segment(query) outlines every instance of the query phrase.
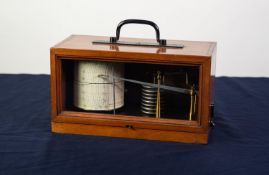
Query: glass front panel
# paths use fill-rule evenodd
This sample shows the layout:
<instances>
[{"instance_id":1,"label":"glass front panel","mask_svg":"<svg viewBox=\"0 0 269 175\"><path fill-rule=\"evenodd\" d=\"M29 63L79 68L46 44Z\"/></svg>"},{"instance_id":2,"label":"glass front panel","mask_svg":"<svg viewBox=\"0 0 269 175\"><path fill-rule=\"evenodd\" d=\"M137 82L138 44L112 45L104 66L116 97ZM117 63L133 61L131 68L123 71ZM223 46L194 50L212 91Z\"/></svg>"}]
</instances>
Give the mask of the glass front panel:
<instances>
[{"instance_id":1,"label":"glass front panel","mask_svg":"<svg viewBox=\"0 0 269 175\"><path fill-rule=\"evenodd\" d=\"M80 111L92 113L102 113L116 115L120 114L122 115L169 119L192 120L197 120L199 80L199 67L197 66L149 64L145 63L125 63L115 62L93 61L78 61L62 59L62 65L63 93L63 109L70 111Z\"/></svg>"}]
</instances>

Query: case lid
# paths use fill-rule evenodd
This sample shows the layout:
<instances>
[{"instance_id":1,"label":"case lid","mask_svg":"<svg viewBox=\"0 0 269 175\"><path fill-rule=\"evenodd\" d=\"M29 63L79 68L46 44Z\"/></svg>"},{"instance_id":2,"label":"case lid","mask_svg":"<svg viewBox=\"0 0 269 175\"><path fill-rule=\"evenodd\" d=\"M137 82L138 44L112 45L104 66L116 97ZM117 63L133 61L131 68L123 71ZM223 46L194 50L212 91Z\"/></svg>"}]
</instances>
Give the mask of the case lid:
<instances>
[{"instance_id":1,"label":"case lid","mask_svg":"<svg viewBox=\"0 0 269 175\"><path fill-rule=\"evenodd\" d=\"M175 44L184 45L184 48L170 48L162 47L140 46L131 46L111 44L93 44L93 41L100 40L108 40L109 42L110 37L99 36L77 35L72 35L67 38L58 44L51 48L52 51L58 51L67 53L68 51L72 56L72 52L77 51L83 51L84 54L90 53L92 52L100 54L101 57L103 54L108 55L115 57L121 53L136 54L144 54L142 55L148 54L152 55L153 54L162 55L185 56L211 57L213 53L216 46L215 42L188 41L178 40L167 40L167 44ZM122 37L121 36L120 40L126 42L137 42L156 43L156 40L152 39L127 38Z\"/></svg>"}]
</instances>

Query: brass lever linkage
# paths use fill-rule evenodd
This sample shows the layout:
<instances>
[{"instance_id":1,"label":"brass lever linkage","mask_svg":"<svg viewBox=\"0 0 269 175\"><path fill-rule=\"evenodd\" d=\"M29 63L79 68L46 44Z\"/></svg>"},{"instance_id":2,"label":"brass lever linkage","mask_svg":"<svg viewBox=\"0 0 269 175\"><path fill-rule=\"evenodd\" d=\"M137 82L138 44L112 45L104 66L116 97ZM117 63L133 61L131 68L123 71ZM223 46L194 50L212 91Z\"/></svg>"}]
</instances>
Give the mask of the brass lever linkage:
<instances>
[{"instance_id":1,"label":"brass lever linkage","mask_svg":"<svg viewBox=\"0 0 269 175\"><path fill-rule=\"evenodd\" d=\"M196 113L196 102L197 95L195 92L194 84L191 88L190 99L190 105L189 116L189 120L192 120L193 115Z\"/></svg>"},{"instance_id":2,"label":"brass lever linkage","mask_svg":"<svg viewBox=\"0 0 269 175\"><path fill-rule=\"evenodd\" d=\"M156 106L156 118L160 118L161 116L161 104L160 99L161 101L160 97L161 99L160 92L161 77L160 73L161 74L159 70L157 73L157 87L158 85L157 89L157 93Z\"/></svg>"}]
</instances>

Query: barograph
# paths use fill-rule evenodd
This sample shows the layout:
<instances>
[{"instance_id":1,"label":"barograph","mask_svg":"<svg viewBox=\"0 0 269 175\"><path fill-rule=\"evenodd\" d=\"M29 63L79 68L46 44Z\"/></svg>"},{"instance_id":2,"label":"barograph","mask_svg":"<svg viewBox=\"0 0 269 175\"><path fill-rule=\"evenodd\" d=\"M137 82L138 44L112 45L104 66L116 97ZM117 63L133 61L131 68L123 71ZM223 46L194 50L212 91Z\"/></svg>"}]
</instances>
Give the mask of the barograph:
<instances>
[{"instance_id":1,"label":"barograph","mask_svg":"<svg viewBox=\"0 0 269 175\"><path fill-rule=\"evenodd\" d=\"M118 24L115 37L90 36L82 35L72 35L58 44L51 48L51 93L52 115L52 131L58 133L90 135L128 138L195 143L207 143L212 123L214 102L213 88L214 82L216 47L216 42L211 42L172 40L160 39L160 30L154 22L135 19L127 19ZM156 35L156 39L120 38L121 27L128 24L142 24L151 26Z\"/></svg>"}]
</instances>

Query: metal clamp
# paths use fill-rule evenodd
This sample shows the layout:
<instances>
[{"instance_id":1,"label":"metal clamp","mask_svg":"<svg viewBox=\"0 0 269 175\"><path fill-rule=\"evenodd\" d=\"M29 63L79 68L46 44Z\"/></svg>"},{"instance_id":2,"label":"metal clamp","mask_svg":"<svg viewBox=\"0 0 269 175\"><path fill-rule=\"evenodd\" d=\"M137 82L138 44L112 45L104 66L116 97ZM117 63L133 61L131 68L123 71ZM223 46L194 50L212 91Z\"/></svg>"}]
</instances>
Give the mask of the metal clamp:
<instances>
[{"instance_id":1,"label":"metal clamp","mask_svg":"<svg viewBox=\"0 0 269 175\"><path fill-rule=\"evenodd\" d=\"M214 115L214 104L211 104L210 107L210 111L211 115L210 113L211 117L211 118L209 122L209 124L213 129L215 126L215 122L213 121Z\"/></svg>"}]
</instances>

